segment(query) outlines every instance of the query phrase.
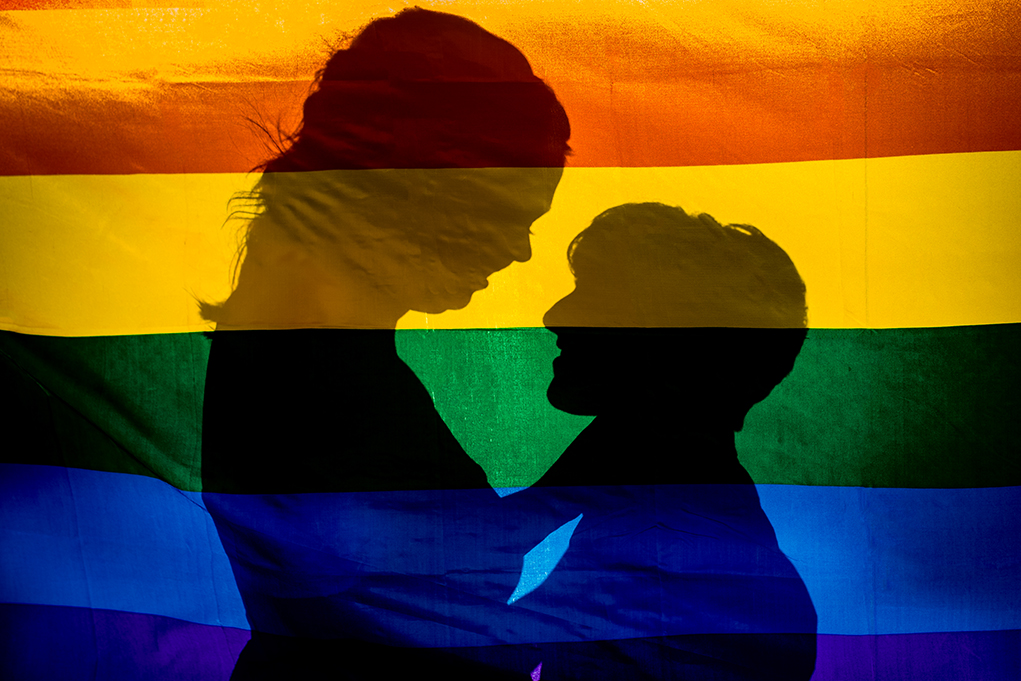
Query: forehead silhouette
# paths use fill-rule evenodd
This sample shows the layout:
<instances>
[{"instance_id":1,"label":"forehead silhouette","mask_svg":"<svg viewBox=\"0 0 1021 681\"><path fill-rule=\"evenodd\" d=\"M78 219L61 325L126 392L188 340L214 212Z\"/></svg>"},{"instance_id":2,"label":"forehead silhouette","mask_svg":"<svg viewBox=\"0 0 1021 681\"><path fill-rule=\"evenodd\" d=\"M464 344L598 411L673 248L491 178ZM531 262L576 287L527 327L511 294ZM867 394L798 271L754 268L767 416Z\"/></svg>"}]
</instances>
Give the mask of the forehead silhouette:
<instances>
[{"instance_id":1,"label":"forehead silhouette","mask_svg":"<svg viewBox=\"0 0 1021 681\"><path fill-rule=\"evenodd\" d=\"M720 224L707 214L691 216L679 208L653 203L620 205L597 216L590 226L576 237L569 248L569 257L577 282L576 292L550 310L547 326L563 326L799 328L806 326L805 287L794 265L784 251L753 226Z\"/></svg>"}]
</instances>

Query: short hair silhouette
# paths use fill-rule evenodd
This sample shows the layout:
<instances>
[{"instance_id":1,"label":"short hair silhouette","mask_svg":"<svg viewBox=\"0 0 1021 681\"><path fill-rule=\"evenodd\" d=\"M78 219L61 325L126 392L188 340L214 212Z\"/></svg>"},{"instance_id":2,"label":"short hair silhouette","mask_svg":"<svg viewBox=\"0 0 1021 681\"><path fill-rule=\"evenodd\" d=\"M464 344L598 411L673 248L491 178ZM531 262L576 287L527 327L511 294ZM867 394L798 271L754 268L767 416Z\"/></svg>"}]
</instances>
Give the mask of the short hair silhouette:
<instances>
[{"instance_id":1,"label":"short hair silhouette","mask_svg":"<svg viewBox=\"0 0 1021 681\"><path fill-rule=\"evenodd\" d=\"M596 277L614 284L617 300L604 300L609 312L619 302L633 311L626 326L681 327L795 328L806 327L805 286L789 256L758 229L749 225L722 225L708 214L689 215L683 209L656 203L618 205L600 214L572 241L568 249L568 260L577 279Z\"/></svg>"},{"instance_id":2,"label":"short hair silhouette","mask_svg":"<svg viewBox=\"0 0 1021 681\"><path fill-rule=\"evenodd\" d=\"M600 214L569 246L569 261L578 283L575 291L548 311L544 323L564 338L576 334L577 342L562 338L563 361L549 393L553 404L567 411L596 414L629 404L677 409L676 400L686 396L701 418L725 418L735 430L740 430L745 414L790 372L806 336L805 286L788 254L756 228L748 225L722 225L707 214L690 215L681 209L657 203L619 205ZM581 377L581 365L569 372L568 350L579 351L584 343L587 371L605 370L602 376ZM681 390L665 392L650 384L667 381ZM579 335L569 327L586 327L604 331ZM620 399L609 395L613 389L622 391Z\"/></svg>"}]
</instances>

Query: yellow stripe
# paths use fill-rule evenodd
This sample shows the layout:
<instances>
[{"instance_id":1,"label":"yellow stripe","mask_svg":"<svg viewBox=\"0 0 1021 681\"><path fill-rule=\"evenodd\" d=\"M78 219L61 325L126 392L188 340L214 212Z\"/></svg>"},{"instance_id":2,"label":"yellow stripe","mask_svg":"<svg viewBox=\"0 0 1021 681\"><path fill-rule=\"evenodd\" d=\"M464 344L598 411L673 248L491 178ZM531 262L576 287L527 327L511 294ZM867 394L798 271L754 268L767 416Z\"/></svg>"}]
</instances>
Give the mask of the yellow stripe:
<instances>
[{"instance_id":1,"label":"yellow stripe","mask_svg":"<svg viewBox=\"0 0 1021 681\"><path fill-rule=\"evenodd\" d=\"M625 202L658 201L713 215L721 222L754 224L788 252L807 283L810 326L836 328L923 327L1021 322L1021 196L1016 187L1021 173L1021 151L777 164L681 168L567 168L550 212L534 224L533 259L491 276L489 289L476 293L468 308L436 315L408 314L399 328L478 328L539 326L544 312L573 287L565 256L568 243L598 212ZM4 229L0 231L0 328L47 335L116 335L207 330L209 326L199 318L197 300L218 301L228 296L238 223L224 224L230 195L249 186L255 176L213 175L50 176L0 178L0 205L4 206Z\"/></svg>"}]
</instances>

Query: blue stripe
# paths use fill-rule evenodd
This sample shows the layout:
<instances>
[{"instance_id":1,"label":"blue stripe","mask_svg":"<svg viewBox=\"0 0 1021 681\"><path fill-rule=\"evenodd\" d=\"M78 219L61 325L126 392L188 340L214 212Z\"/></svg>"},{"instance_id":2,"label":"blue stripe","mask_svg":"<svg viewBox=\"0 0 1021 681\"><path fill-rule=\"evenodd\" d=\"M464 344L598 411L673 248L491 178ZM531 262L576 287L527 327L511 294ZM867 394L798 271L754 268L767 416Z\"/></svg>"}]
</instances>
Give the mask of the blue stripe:
<instances>
[{"instance_id":1,"label":"blue stripe","mask_svg":"<svg viewBox=\"0 0 1021 681\"><path fill-rule=\"evenodd\" d=\"M81 607L158 615L196 623L249 628L229 562L210 517L198 493L186 493L156 479L134 475L45 466L3 464L0 473L0 602Z\"/></svg>"},{"instance_id":2,"label":"blue stripe","mask_svg":"<svg viewBox=\"0 0 1021 681\"><path fill-rule=\"evenodd\" d=\"M208 494L203 496L220 530L254 628L267 633L308 638L359 638L380 644L439 647L598 640L706 633L815 633L816 617L802 583L777 546L752 486L667 486L590 487L530 490L501 499L491 490L372 492L336 494L253 495ZM552 531L583 514L565 554L541 587L508 605L522 572L523 558Z\"/></svg>"},{"instance_id":3,"label":"blue stripe","mask_svg":"<svg viewBox=\"0 0 1021 681\"><path fill-rule=\"evenodd\" d=\"M762 506L774 526L779 543L805 581L819 615L819 633L856 635L1021 629L1021 487L958 489L913 489L758 485Z\"/></svg>"},{"instance_id":4,"label":"blue stripe","mask_svg":"<svg viewBox=\"0 0 1021 681\"><path fill-rule=\"evenodd\" d=\"M758 486L762 506L775 529L779 544L803 578L818 615L818 633L851 635L1021 629L1021 543L1021 488L925 490L779 486ZM1 465L0 476L0 602L74 606L159 615L197 623L246 628L245 613L228 559L200 494L182 492L153 478L47 466ZM582 522L563 561L547 583L515 604L524 606L554 585L560 570L568 564L585 528ZM406 518L414 506L395 507L399 499L387 493L372 501L372 506ZM516 565L517 572L493 579L509 581L508 597L520 575L523 555L536 541L517 554L500 558ZM337 498L320 506L336 514ZM414 554L414 544L407 544L406 556Z\"/></svg>"}]
</instances>

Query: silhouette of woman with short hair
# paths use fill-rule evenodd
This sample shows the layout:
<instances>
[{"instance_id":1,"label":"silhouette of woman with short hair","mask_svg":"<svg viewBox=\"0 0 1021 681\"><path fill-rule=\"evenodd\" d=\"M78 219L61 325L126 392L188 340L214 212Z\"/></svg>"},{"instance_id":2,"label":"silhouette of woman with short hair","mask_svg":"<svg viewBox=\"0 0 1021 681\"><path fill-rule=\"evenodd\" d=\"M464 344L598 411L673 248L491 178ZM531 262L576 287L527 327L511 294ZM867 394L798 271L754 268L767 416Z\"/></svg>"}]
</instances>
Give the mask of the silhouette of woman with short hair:
<instances>
[{"instance_id":1,"label":"silhouette of woman with short hair","mask_svg":"<svg viewBox=\"0 0 1021 681\"><path fill-rule=\"evenodd\" d=\"M354 501L361 492L484 489L495 498L482 469L468 457L438 415L426 389L395 352L394 327L409 309L433 313L464 307L492 273L530 257L529 226L549 209L568 152L569 124L562 106L515 47L464 18L416 8L372 22L328 60L304 106L302 125L285 150L267 163L251 199L252 214L235 291L224 304L203 309L216 324L208 365L203 424L203 496L230 559L253 631L233 678L398 678L420 659L377 642L400 639L356 623L359 601L344 596L351 587L335 570L341 558L353 565L369 550L343 544L355 540L308 509L323 492ZM456 663L445 658L435 662L456 673ZM376 538L401 528L379 526Z\"/></svg>"},{"instance_id":2,"label":"silhouette of woman with short hair","mask_svg":"<svg viewBox=\"0 0 1021 681\"><path fill-rule=\"evenodd\" d=\"M570 245L569 257L577 288L547 311L543 322L556 334L560 353L548 391L549 402L565 412L596 417L529 493L547 494L584 515L560 564L536 593L577 611L579 620L594 612L623 628L650 633L595 642L545 645L543 672L556 679L808 679L814 670L816 615L804 584L780 549L751 479L739 462L734 440L749 410L789 374L806 336L805 286L789 256L756 228L745 225L721 225L712 218L657 203L620 205L599 215Z\"/></svg>"}]
</instances>

